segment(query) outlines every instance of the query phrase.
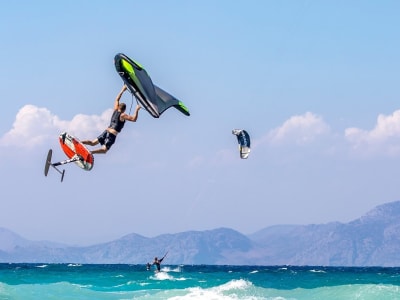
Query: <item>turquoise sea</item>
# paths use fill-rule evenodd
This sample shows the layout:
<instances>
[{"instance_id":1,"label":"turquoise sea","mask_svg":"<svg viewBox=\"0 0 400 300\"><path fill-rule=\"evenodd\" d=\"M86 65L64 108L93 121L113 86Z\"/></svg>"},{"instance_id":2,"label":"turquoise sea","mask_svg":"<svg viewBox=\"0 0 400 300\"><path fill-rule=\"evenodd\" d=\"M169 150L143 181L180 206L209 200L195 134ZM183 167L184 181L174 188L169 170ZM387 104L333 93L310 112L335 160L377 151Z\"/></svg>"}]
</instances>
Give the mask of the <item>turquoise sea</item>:
<instances>
[{"instance_id":1,"label":"turquoise sea","mask_svg":"<svg viewBox=\"0 0 400 300\"><path fill-rule=\"evenodd\" d=\"M284 300L309 299L358 299L389 300L400 299L400 268L390 268L370 267L366 268L330 267L261 266L220 266L198 265L162 266L162 272L147 271L145 265L115 264L111 265L51 264L0 264L0 299L147 299L171 299L175 300L186 299L213 299L217 300L242 299L250 300L267 299Z\"/></svg>"}]
</instances>

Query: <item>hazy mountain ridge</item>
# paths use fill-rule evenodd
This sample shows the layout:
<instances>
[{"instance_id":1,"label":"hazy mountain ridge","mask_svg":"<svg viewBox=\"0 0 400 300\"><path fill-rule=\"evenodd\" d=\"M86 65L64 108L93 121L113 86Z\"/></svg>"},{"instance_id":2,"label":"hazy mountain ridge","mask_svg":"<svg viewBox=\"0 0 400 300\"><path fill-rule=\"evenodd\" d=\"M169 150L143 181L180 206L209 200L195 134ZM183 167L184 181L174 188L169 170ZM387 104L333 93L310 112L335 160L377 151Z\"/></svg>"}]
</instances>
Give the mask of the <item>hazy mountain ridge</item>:
<instances>
[{"instance_id":1,"label":"hazy mountain ridge","mask_svg":"<svg viewBox=\"0 0 400 300\"><path fill-rule=\"evenodd\" d=\"M144 264L157 256L162 256L168 251L168 257L165 261L166 264L212 264L253 265L313 265L336 266L400 266L400 201L378 206L360 218L348 223L331 222L326 224L296 225L278 225L265 228L251 235L246 236L234 230L225 228L203 231L191 231L174 234L165 234L152 238L148 238L134 233L110 242L84 247L75 247L44 241L35 242L27 240L5 228L0 228L0 262L83 263L119 263Z\"/></svg>"}]
</instances>

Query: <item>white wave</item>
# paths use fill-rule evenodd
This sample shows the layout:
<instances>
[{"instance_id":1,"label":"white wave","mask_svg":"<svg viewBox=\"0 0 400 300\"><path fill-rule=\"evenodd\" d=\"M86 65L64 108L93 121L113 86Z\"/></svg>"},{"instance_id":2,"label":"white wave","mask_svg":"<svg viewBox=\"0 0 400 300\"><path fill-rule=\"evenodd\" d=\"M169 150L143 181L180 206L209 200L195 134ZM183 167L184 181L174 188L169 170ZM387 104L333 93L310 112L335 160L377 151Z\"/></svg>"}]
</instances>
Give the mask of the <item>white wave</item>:
<instances>
[{"instance_id":1,"label":"white wave","mask_svg":"<svg viewBox=\"0 0 400 300\"><path fill-rule=\"evenodd\" d=\"M39 265L35 267L39 268L45 268L49 266L45 264L43 265Z\"/></svg>"},{"instance_id":2,"label":"white wave","mask_svg":"<svg viewBox=\"0 0 400 300\"><path fill-rule=\"evenodd\" d=\"M83 265L81 264L77 264L71 263L67 265L69 266L67 267L80 267Z\"/></svg>"},{"instance_id":3,"label":"white wave","mask_svg":"<svg viewBox=\"0 0 400 300\"><path fill-rule=\"evenodd\" d=\"M170 275L167 272L163 271L159 271L161 272L156 272L153 277L152 275L150 278L152 279L159 280L174 280L174 277Z\"/></svg>"},{"instance_id":4,"label":"white wave","mask_svg":"<svg viewBox=\"0 0 400 300\"><path fill-rule=\"evenodd\" d=\"M72 286L81 288L88 289L92 288L94 286L91 284L80 284L74 283L64 282L61 282L57 283L54 284L58 284L62 284L62 283L70 285L69 284Z\"/></svg>"},{"instance_id":5,"label":"white wave","mask_svg":"<svg viewBox=\"0 0 400 300\"><path fill-rule=\"evenodd\" d=\"M180 273L183 272L182 266L177 266L176 268L171 269L168 267L164 267L162 270L166 269L164 270L172 272L176 272Z\"/></svg>"},{"instance_id":6,"label":"white wave","mask_svg":"<svg viewBox=\"0 0 400 300\"><path fill-rule=\"evenodd\" d=\"M240 279L238 280L232 280L216 288L217 289L221 291L234 290L241 289L245 289L253 285L252 284L252 283L246 280Z\"/></svg>"},{"instance_id":7,"label":"white wave","mask_svg":"<svg viewBox=\"0 0 400 300\"><path fill-rule=\"evenodd\" d=\"M148 282L139 282L139 283L135 281L130 281L126 284L129 285L134 284L138 284L140 286L146 286L151 284Z\"/></svg>"},{"instance_id":8,"label":"white wave","mask_svg":"<svg viewBox=\"0 0 400 300\"><path fill-rule=\"evenodd\" d=\"M322 270L317 270L314 269L310 270L310 272L317 273L326 273L326 271Z\"/></svg>"},{"instance_id":9,"label":"white wave","mask_svg":"<svg viewBox=\"0 0 400 300\"><path fill-rule=\"evenodd\" d=\"M247 290L253 287L252 283L248 281L240 279L241 280L233 280L219 286L211 288L205 289L198 287L193 288L189 288L186 290L188 293L184 295L176 296L168 298L170 300L185 300L202 299L225 300L233 300L242 299L255 300L260 298L251 296L247 296Z\"/></svg>"}]
</instances>

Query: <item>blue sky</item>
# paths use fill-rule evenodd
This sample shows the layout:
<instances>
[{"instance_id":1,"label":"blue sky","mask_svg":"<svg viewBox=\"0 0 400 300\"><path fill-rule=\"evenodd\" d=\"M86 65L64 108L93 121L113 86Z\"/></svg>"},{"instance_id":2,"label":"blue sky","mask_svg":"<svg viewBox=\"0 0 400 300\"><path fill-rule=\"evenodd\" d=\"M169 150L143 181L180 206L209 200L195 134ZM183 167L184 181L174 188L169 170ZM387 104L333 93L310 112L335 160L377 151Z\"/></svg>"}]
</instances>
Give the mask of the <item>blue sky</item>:
<instances>
[{"instance_id":1,"label":"blue sky","mask_svg":"<svg viewBox=\"0 0 400 300\"><path fill-rule=\"evenodd\" d=\"M352 221L379 204L399 200L400 114L398 79L400 75L400 22L398 18L400 3L392 1L70 1L66 3L45 1L15 1L2 5L0 12L0 72L2 108L0 127L0 150L1 196L0 225L33 240L50 240L72 244L85 245L112 240L133 232L151 237L166 233L229 227L245 234L276 224L303 224ZM58 174L51 169L48 178L42 174L47 150L52 147L54 160L65 159L57 139L59 133L66 130L82 139L93 139L107 126L114 99L122 86L122 81L114 69L113 57L121 51L144 66L155 83L184 102L192 114L189 118L172 108L155 120L143 109L136 124L127 124L108 154L96 156L93 170L88 172L67 164L64 182L60 183ZM252 137L252 151L248 160L240 160L235 137L230 133L233 128L245 128ZM122 99L130 106L132 98L127 92Z\"/></svg>"}]
</instances>

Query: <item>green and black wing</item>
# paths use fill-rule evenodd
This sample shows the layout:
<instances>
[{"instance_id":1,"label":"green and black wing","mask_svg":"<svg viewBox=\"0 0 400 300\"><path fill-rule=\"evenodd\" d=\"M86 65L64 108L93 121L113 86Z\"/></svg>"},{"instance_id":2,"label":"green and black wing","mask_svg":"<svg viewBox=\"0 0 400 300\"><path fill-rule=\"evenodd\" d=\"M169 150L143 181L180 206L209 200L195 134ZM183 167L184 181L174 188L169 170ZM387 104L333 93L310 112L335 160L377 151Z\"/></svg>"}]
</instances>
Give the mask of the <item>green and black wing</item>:
<instances>
[{"instance_id":1,"label":"green and black wing","mask_svg":"<svg viewBox=\"0 0 400 300\"><path fill-rule=\"evenodd\" d=\"M132 60L124 54L120 53L114 57L115 68L129 90L136 98L143 107L155 118L159 118L162 113L169 108L174 107L184 114L188 116L190 115L189 111L185 105L179 100L154 84L144 68L139 64Z\"/></svg>"}]
</instances>

